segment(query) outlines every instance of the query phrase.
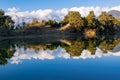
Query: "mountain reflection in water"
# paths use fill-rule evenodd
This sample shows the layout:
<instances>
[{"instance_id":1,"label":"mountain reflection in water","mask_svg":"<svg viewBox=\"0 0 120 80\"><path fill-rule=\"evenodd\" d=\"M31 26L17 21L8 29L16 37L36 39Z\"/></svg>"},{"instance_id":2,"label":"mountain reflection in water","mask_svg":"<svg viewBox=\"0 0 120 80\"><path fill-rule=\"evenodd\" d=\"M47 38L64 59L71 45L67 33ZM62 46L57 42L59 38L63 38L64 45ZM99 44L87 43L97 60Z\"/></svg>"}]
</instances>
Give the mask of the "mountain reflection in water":
<instances>
[{"instance_id":1,"label":"mountain reflection in water","mask_svg":"<svg viewBox=\"0 0 120 80\"><path fill-rule=\"evenodd\" d=\"M104 56L120 56L120 39L118 38L110 39L112 38L104 38L96 39L98 38L84 39L66 39L52 40L40 39L35 38L37 39L14 39L4 40L0 42L0 64L3 65L7 64L8 60L10 60L10 63L13 64L18 64L23 62L24 60L28 59L37 59L41 60L52 59L60 58L67 59L79 59L96 58L100 58Z\"/></svg>"}]
</instances>

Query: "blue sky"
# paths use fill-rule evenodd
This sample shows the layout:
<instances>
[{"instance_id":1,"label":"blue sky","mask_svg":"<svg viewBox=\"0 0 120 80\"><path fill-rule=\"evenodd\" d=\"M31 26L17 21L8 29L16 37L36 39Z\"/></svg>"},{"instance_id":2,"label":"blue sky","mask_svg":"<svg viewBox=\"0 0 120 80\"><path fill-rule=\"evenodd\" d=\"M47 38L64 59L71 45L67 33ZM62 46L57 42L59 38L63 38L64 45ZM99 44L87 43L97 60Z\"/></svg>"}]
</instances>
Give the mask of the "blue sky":
<instances>
[{"instance_id":1,"label":"blue sky","mask_svg":"<svg viewBox=\"0 0 120 80\"><path fill-rule=\"evenodd\" d=\"M95 15L98 16L99 16L102 11L106 11L107 12L111 10L116 10L120 11L120 0L0 0L0 8L4 10L6 13L6 15L8 15L12 17L12 19L16 22L14 23L18 23L22 22L23 17L24 19L26 18L25 22L29 22L33 20L31 19L26 19L29 18L38 18L40 20L45 20L54 19L58 21L62 20L64 17L68 12L69 11L78 11L83 17L88 15L90 10L94 11Z\"/></svg>"},{"instance_id":2,"label":"blue sky","mask_svg":"<svg viewBox=\"0 0 120 80\"><path fill-rule=\"evenodd\" d=\"M109 7L116 6L120 5L120 0L0 0L0 8L6 10L7 10L7 8L15 7L18 8L23 11L28 10L30 11L40 9L56 9L54 10L58 9L67 8L75 7L79 7L84 6L84 7L89 6L97 7L95 6L104 7Z\"/></svg>"}]
</instances>

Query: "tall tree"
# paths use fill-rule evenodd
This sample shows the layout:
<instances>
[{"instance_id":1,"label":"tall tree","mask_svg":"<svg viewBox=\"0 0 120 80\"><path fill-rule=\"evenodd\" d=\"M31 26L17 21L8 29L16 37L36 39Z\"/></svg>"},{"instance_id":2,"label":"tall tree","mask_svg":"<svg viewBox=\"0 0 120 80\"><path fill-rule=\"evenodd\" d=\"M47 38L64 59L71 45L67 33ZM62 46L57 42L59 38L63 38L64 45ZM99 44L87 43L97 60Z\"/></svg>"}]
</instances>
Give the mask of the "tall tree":
<instances>
[{"instance_id":1,"label":"tall tree","mask_svg":"<svg viewBox=\"0 0 120 80\"><path fill-rule=\"evenodd\" d=\"M52 27L57 27L58 23L57 24L56 20L49 20L45 22L46 25L50 25Z\"/></svg>"},{"instance_id":2,"label":"tall tree","mask_svg":"<svg viewBox=\"0 0 120 80\"><path fill-rule=\"evenodd\" d=\"M4 15L5 12L4 11L0 9L0 15Z\"/></svg>"},{"instance_id":3,"label":"tall tree","mask_svg":"<svg viewBox=\"0 0 120 80\"><path fill-rule=\"evenodd\" d=\"M72 29L79 30L80 31L84 25L83 22L82 18L79 12L75 11L69 11L67 15L65 16L63 21L66 23L70 24Z\"/></svg>"},{"instance_id":4,"label":"tall tree","mask_svg":"<svg viewBox=\"0 0 120 80\"><path fill-rule=\"evenodd\" d=\"M90 12L86 18L87 22L87 26L89 29L93 29L97 28L98 24L98 20L97 20L95 15L93 11L90 11Z\"/></svg>"},{"instance_id":5,"label":"tall tree","mask_svg":"<svg viewBox=\"0 0 120 80\"><path fill-rule=\"evenodd\" d=\"M109 14L106 12L102 12L100 16L99 15L98 19L101 24L100 29L99 27L99 31L103 33L104 34L110 34L108 35L113 34L114 34L117 23L118 25L118 20L110 14Z\"/></svg>"},{"instance_id":6,"label":"tall tree","mask_svg":"<svg viewBox=\"0 0 120 80\"><path fill-rule=\"evenodd\" d=\"M3 33L1 34L8 35L10 30L14 28L14 22L10 16L5 15L3 10L0 10L0 34Z\"/></svg>"}]
</instances>

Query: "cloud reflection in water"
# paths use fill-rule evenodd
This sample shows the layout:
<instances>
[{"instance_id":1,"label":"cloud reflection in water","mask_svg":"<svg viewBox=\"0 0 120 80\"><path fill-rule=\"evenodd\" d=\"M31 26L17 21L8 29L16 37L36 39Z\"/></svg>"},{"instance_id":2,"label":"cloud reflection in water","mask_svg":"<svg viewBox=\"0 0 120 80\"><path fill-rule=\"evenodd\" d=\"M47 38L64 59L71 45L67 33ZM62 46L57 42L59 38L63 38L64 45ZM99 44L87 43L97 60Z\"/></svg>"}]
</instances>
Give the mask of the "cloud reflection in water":
<instances>
[{"instance_id":1,"label":"cloud reflection in water","mask_svg":"<svg viewBox=\"0 0 120 80\"><path fill-rule=\"evenodd\" d=\"M116 46L113 50L107 52L109 53L105 54L107 53L103 53L103 51L98 48L96 48L96 51L94 55L92 55L90 51L86 50L83 50L80 56L73 56L71 57L70 54L67 53L65 49L59 46L58 45L57 49L53 50L48 50L50 49L45 50L41 49L37 52L36 53L34 49L27 48L25 51L24 47L18 48L17 46L16 49L16 53L15 51L14 56L9 60L11 60L11 64L18 64L22 62L24 60L29 59L27 60L31 59L35 59L44 60L48 59L49 60L59 58L68 59L72 58L75 59L84 59L91 58L89 59L94 58L92 59L97 58L101 58L103 56L120 56L120 49L119 51L120 47L120 46Z\"/></svg>"}]
</instances>

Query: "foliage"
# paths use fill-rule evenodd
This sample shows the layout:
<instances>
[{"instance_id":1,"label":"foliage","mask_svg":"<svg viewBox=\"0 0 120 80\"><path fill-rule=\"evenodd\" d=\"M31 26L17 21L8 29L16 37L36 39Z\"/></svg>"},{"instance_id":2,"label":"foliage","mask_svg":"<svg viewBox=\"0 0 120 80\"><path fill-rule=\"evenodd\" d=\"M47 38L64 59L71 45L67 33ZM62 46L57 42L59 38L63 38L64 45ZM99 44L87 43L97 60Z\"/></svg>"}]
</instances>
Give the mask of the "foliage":
<instances>
[{"instance_id":1,"label":"foliage","mask_svg":"<svg viewBox=\"0 0 120 80\"><path fill-rule=\"evenodd\" d=\"M6 13L4 11L0 9L0 15L4 15Z\"/></svg>"},{"instance_id":2,"label":"foliage","mask_svg":"<svg viewBox=\"0 0 120 80\"><path fill-rule=\"evenodd\" d=\"M100 23L101 24L99 28L99 32L102 34L106 34L105 35L107 34L112 35L110 34L114 34L115 30L119 24L119 22L116 18L109 14L105 12L102 12L100 16L99 15L98 19Z\"/></svg>"},{"instance_id":3,"label":"foliage","mask_svg":"<svg viewBox=\"0 0 120 80\"><path fill-rule=\"evenodd\" d=\"M60 26L65 26L63 25L69 24L72 26L68 27L74 31L76 30L77 31L81 31L81 33L85 33L85 31L90 30L95 30L96 34L103 35L114 35L115 32L120 24L120 21L111 15L105 12L102 12L100 16L97 18L94 13L95 12L91 11L90 12L87 17L81 17L80 13L76 11L69 11L68 13L60 23Z\"/></svg>"},{"instance_id":4,"label":"foliage","mask_svg":"<svg viewBox=\"0 0 120 80\"><path fill-rule=\"evenodd\" d=\"M0 10L0 35L7 36L9 35L10 30L13 30L14 28L14 21L12 20L10 16L5 15L3 10Z\"/></svg>"},{"instance_id":5,"label":"foliage","mask_svg":"<svg viewBox=\"0 0 120 80\"><path fill-rule=\"evenodd\" d=\"M92 29L96 29L98 27L98 23L99 24L93 11L90 11L90 12L86 18L87 22L87 28Z\"/></svg>"},{"instance_id":6,"label":"foliage","mask_svg":"<svg viewBox=\"0 0 120 80\"><path fill-rule=\"evenodd\" d=\"M10 41L5 40L1 42L0 45L0 65L4 65L7 64L8 61L7 60L11 58L13 55L15 51L15 46L13 44L12 45Z\"/></svg>"},{"instance_id":7,"label":"foliage","mask_svg":"<svg viewBox=\"0 0 120 80\"><path fill-rule=\"evenodd\" d=\"M52 27L57 27L58 23L57 24L56 20L50 20L46 21L47 22L43 21L43 22L45 22L45 26L46 25L50 25Z\"/></svg>"},{"instance_id":8,"label":"foliage","mask_svg":"<svg viewBox=\"0 0 120 80\"><path fill-rule=\"evenodd\" d=\"M40 27L39 29L43 29L41 27L46 27L44 28L51 27L58 27L56 28L62 27L58 30L64 30L68 29L68 31L71 30L69 31L79 32L81 34L85 34L85 37L87 32L89 34L90 31L94 32L95 36L96 34L99 35L114 35L116 31L118 31L120 24L120 20L118 19L117 19L111 15L106 12L102 12L98 17L96 17L93 11L89 11L91 12L85 17L81 17L81 14L77 11L69 11L67 15L64 18L64 19L59 22L59 25L58 22L55 20L51 20L45 21L47 20L42 20L40 23L37 18L33 18L33 21L32 22L27 24L24 21L22 24L22 26L21 26L18 24L16 28L17 30L22 32L29 28L29 29L34 29L30 27ZM12 30L14 29L14 22L11 18L11 17L4 14L6 13L2 10L0 10L0 36L9 36L10 33L11 31L14 32L17 32ZM33 30L29 30L31 31Z\"/></svg>"},{"instance_id":9,"label":"foliage","mask_svg":"<svg viewBox=\"0 0 120 80\"><path fill-rule=\"evenodd\" d=\"M82 17L81 16L79 12L75 11L69 11L67 15L64 17L63 21L61 21L62 26L64 24L70 24L71 26L70 27L71 29L81 31L83 26L84 26L83 23Z\"/></svg>"}]
</instances>

